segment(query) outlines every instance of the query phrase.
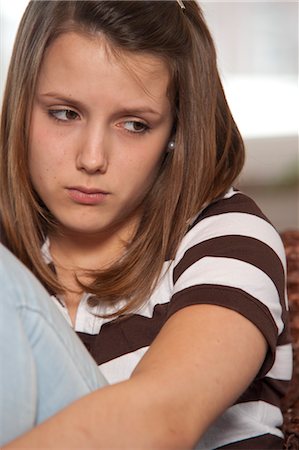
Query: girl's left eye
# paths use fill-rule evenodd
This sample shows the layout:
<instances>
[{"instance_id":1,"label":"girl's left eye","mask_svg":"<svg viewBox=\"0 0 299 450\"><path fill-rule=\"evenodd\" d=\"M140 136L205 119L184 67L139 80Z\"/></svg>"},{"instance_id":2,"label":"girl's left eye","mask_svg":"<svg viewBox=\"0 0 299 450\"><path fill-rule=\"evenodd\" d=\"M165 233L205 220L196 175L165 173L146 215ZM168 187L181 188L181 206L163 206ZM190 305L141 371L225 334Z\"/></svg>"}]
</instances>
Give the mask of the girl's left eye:
<instances>
[{"instance_id":1,"label":"girl's left eye","mask_svg":"<svg viewBox=\"0 0 299 450\"><path fill-rule=\"evenodd\" d=\"M144 133L149 130L149 128L145 123L138 121L126 121L122 123L125 130L131 133L138 134Z\"/></svg>"}]
</instances>

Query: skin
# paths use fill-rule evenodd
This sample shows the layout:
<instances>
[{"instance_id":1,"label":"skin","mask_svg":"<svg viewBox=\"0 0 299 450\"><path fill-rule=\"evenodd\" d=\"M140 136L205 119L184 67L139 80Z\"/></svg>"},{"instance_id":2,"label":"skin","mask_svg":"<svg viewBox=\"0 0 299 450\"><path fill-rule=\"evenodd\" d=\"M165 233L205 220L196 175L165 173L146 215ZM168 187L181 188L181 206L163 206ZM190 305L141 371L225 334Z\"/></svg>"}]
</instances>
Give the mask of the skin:
<instances>
[{"instance_id":1,"label":"skin","mask_svg":"<svg viewBox=\"0 0 299 450\"><path fill-rule=\"evenodd\" d=\"M121 241L129 238L138 218L138 202L154 179L170 135L172 124L170 108L167 96L167 71L162 62L149 55L132 55L125 61L138 69L138 80L107 55L101 42L74 35L64 35L50 47L40 75L31 127L30 169L35 188L59 221L65 237L51 236L51 250L58 261L67 266L66 257L70 257L71 267L89 266L101 248L104 254L102 265L121 252ZM266 341L258 329L250 322L235 311L212 305L195 305L180 310L168 320L128 380L96 391L76 402L30 432L2 448L72 448L173 449L192 448L211 423L240 396L258 372L267 351ZM99 204L86 206L70 200L66 187L78 184L107 190L111 194ZM129 135L124 131L124 121L133 119L148 121L153 127L152 132L141 136ZM67 124L59 124L48 117L48 109L62 109L67 107L73 109L81 116ZM132 112L141 103L160 112L160 118L153 119ZM44 93L53 90L70 99L67 103L40 96ZM72 108L75 100L84 104L82 108ZM130 110L130 115L121 113L119 105ZM59 276L67 278L65 269ZM83 249L88 250L83 258Z\"/></svg>"},{"instance_id":2,"label":"skin","mask_svg":"<svg viewBox=\"0 0 299 450\"><path fill-rule=\"evenodd\" d=\"M103 37L94 39L74 33L68 33L59 37L47 51L39 75L30 128L29 167L32 181L36 191L59 223L59 233L50 235L51 252L57 267L58 276L68 289L65 299L74 323L81 294L74 277L75 272L84 281L81 269L99 269L106 266L121 256L125 242L129 241L139 219L141 202L156 177L170 137L173 121L170 104L167 94L169 75L166 63L150 55L136 56L123 54L116 60Z\"/></svg>"}]
</instances>

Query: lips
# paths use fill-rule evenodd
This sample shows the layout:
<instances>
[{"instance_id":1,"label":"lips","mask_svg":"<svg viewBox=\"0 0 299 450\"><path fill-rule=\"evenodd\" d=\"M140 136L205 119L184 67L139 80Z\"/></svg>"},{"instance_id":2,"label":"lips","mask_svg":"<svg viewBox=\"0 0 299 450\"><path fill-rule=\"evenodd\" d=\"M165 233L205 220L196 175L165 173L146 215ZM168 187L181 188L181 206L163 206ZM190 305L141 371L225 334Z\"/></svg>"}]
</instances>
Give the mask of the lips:
<instances>
[{"instance_id":1,"label":"lips","mask_svg":"<svg viewBox=\"0 0 299 450\"><path fill-rule=\"evenodd\" d=\"M108 192L100 190L96 188L90 188L79 186L74 186L76 187L71 187L67 188L67 191L70 198L76 203L87 205L94 205L102 203L107 197L109 194Z\"/></svg>"}]
</instances>

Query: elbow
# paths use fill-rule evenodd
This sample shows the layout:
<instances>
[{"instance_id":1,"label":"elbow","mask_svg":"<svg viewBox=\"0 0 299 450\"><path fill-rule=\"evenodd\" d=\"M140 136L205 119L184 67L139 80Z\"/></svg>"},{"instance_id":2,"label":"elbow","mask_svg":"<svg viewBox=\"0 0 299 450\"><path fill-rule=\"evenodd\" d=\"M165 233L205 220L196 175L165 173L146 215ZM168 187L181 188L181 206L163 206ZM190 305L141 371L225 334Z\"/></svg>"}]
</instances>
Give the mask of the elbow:
<instances>
[{"instance_id":1,"label":"elbow","mask_svg":"<svg viewBox=\"0 0 299 450\"><path fill-rule=\"evenodd\" d=\"M185 429L181 426L179 427L169 427L168 429L164 429L163 434L156 442L156 445L150 448L155 448L171 450L175 450L190 449L194 448L199 439L199 436L196 440L194 434L190 433Z\"/></svg>"},{"instance_id":2,"label":"elbow","mask_svg":"<svg viewBox=\"0 0 299 450\"><path fill-rule=\"evenodd\" d=\"M154 420L149 439L147 439L147 444L145 448L175 450L190 449L194 448L202 433L200 429L200 425L196 426L194 423L194 419L188 420L188 414L184 414L183 412L176 412L175 409L168 408L166 412L162 413L155 411L153 411Z\"/></svg>"}]
</instances>

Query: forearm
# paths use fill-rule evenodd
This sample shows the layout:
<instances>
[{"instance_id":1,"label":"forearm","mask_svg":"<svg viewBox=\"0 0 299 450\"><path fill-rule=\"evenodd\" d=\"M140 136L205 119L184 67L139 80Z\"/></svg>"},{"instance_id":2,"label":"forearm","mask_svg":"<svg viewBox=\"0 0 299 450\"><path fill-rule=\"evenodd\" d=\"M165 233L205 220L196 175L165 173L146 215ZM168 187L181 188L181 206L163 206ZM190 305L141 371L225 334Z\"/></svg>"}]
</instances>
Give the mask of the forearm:
<instances>
[{"instance_id":1,"label":"forearm","mask_svg":"<svg viewBox=\"0 0 299 450\"><path fill-rule=\"evenodd\" d=\"M173 449L186 447L186 442L182 440L183 436L178 427L173 426L172 422L168 420L170 414L164 408L162 401L159 405L159 400L153 398L154 392L152 396L153 400L149 401L148 393L143 393L143 382L129 380L120 384L103 388L77 401L56 415L26 434L3 447L3 449L39 448L51 448L56 450L60 448L88 448L96 449L119 448L135 448L144 449L162 448ZM160 397L158 389L155 395Z\"/></svg>"},{"instance_id":2,"label":"forearm","mask_svg":"<svg viewBox=\"0 0 299 450\"><path fill-rule=\"evenodd\" d=\"M261 333L246 319L234 311L219 307L201 305L183 309L170 318L149 350L139 364L130 379L115 385L105 387L77 401L26 435L3 448L35 448L70 449L74 448L95 449L173 449L192 448L215 419L227 409L244 391L259 370L266 353L266 343Z\"/></svg>"}]
</instances>

